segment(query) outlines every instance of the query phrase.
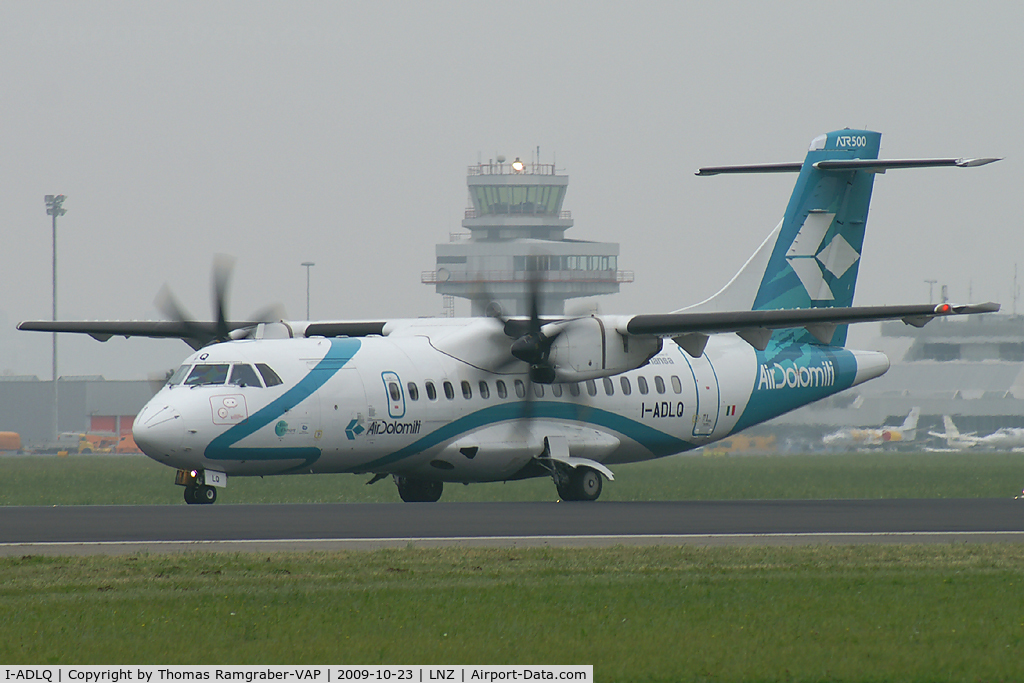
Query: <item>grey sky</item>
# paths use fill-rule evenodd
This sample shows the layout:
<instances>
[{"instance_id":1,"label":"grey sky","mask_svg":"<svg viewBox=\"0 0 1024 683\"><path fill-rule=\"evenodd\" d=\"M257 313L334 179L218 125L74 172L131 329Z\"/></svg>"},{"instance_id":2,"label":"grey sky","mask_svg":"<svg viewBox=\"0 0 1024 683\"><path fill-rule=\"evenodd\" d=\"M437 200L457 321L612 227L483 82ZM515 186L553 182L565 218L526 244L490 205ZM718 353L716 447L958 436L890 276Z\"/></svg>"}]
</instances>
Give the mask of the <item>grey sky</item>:
<instances>
[{"instance_id":1,"label":"grey sky","mask_svg":"<svg viewBox=\"0 0 1024 683\"><path fill-rule=\"evenodd\" d=\"M59 222L59 316L64 319L158 318L152 299L165 281L196 317L210 317L209 272L215 252L237 257L230 312L240 318L276 301L295 319L305 314L305 261L312 260L313 318L377 318L438 314L442 299L419 279L433 264L434 245L460 229L466 202L465 167L501 154L557 163L571 178L565 205L576 221L570 237L622 242L620 268L635 270L637 281L599 303L604 312L662 312L700 300L723 285L777 222L785 206L794 176L694 177L700 165L800 160L816 134L848 126L882 131L882 156L1006 156L999 164L971 170L893 171L877 179L857 292L857 304L927 302L927 278L948 284L953 300L998 300L1011 310L1013 271L1024 245L1017 204L1024 157L1022 90L1024 4L1000 3L473 2L101 3L4 2L0 6L0 222L6 250L0 276L0 373L49 375L49 336L12 331L17 321L50 317L50 226L42 195L63 192L68 213ZM174 366L189 350L182 343L64 337L61 342L61 373L136 379Z\"/></svg>"}]
</instances>

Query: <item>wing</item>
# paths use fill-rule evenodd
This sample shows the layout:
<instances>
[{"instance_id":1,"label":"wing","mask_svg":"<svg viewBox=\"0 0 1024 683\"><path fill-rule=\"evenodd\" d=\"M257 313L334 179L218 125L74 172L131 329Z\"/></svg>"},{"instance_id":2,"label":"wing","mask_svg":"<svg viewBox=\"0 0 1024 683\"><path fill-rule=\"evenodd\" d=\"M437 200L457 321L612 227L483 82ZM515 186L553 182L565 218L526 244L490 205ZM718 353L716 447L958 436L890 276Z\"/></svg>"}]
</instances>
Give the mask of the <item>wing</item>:
<instances>
[{"instance_id":1,"label":"wing","mask_svg":"<svg viewBox=\"0 0 1024 683\"><path fill-rule=\"evenodd\" d=\"M219 338L219 324L214 322L190 321L28 321L20 323L17 329L27 331L74 333L87 334L100 341L106 341L115 336L181 339L197 350ZM228 332L234 332L239 330L255 328L259 323L255 322L225 322Z\"/></svg>"},{"instance_id":2,"label":"wing","mask_svg":"<svg viewBox=\"0 0 1024 683\"><path fill-rule=\"evenodd\" d=\"M183 319L173 321L28 321L20 323L16 329L27 331L73 333L86 334L101 342L106 341L115 336L180 339L196 350L211 343L229 338L240 338L264 334L257 328L274 324L263 321L229 321L217 322ZM325 336L329 337L346 336L367 336L373 334L384 334L385 322L373 321L347 321L310 323L304 327L300 324L281 321L282 335L274 336Z\"/></svg>"}]
</instances>

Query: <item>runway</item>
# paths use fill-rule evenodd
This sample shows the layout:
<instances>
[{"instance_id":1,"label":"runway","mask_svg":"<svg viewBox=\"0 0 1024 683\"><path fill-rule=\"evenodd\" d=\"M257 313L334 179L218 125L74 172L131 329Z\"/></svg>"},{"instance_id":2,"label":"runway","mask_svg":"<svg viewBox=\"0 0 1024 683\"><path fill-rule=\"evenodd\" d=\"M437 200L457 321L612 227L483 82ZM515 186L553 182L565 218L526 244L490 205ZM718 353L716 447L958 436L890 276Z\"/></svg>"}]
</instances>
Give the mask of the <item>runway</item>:
<instances>
[{"instance_id":1,"label":"runway","mask_svg":"<svg viewBox=\"0 0 1024 683\"><path fill-rule=\"evenodd\" d=\"M263 551L453 545L500 546L555 545L584 546L626 544L738 544L964 542L1024 542L1024 501L1010 499L834 500L534 503L337 504L10 507L0 508L0 555L199 551Z\"/></svg>"}]
</instances>

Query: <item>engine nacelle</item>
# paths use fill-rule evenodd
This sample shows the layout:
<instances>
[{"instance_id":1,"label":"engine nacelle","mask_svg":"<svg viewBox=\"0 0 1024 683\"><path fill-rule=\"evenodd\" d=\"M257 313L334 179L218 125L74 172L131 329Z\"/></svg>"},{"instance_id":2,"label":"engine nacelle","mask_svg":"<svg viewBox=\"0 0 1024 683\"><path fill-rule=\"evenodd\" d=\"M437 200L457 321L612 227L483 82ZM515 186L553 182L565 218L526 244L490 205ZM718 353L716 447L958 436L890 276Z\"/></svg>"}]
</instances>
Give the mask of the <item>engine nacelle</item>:
<instances>
[{"instance_id":1,"label":"engine nacelle","mask_svg":"<svg viewBox=\"0 0 1024 683\"><path fill-rule=\"evenodd\" d=\"M642 366L662 350L662 340L657 337L637 337L620 334L617 330L617 316L593 316L545 326L544 333L551 336L557 329L562 330L551 346L548 362L555 369L555 382L574 382L616 375Z\"/></svg>"}]
</instances>

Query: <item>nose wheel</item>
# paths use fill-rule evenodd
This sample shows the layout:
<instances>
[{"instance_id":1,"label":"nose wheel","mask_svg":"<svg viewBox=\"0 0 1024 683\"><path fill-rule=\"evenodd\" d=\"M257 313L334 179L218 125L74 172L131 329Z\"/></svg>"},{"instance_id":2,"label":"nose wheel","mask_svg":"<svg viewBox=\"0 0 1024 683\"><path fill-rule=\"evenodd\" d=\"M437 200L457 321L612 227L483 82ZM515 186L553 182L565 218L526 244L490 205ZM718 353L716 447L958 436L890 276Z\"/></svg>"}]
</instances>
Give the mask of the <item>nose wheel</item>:
<instances>
[{"instance_id":1,"label":"nose wheel","mask_svg":"<svg viewBox=\"0 0 1024 683\"><path fill-rule=\"evenodd\" d=\"M192 486L186 486L184 490L184 499L187 504L211 504L215 502L217 498L217 492L215 487L204 485L196 485Z\"/></svg>"}]
</instances>

